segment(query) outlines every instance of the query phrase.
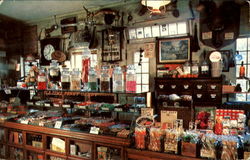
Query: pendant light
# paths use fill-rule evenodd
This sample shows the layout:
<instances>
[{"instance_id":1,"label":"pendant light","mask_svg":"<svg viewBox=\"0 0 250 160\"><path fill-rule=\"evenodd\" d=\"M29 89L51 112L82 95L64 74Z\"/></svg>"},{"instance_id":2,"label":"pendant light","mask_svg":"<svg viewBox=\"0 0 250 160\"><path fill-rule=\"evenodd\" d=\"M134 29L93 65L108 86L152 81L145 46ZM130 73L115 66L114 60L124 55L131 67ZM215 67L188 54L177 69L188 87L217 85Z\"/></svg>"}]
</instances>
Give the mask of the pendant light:
<instances>
[{"instance_id":1,"label":"pendant light","mask_svg":"<svg viewBox=\"0 0 250 160\"><path fill-rule=\"evenodd\" d=\"M152 14L161 14L160 7L163 6L167 5L172 1L170 0L142 0L141 3L142 5L147 6L151 13ZM150 9L151 8L153 9Z\"/></svg>"}]
</instances>

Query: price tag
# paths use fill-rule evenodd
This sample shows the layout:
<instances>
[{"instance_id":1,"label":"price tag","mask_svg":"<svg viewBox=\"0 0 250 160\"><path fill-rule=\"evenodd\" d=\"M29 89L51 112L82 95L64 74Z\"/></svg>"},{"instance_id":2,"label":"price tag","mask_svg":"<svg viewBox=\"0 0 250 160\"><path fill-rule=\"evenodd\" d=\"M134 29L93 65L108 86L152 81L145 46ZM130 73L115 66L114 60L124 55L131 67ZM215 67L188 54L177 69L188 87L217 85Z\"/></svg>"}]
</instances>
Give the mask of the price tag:
<instances>
[{"instance_id":1,"label":"price tag","mask_svg":"<svg viewBox=\"0 0 250 160\"><path fill-rule=\"evenodd\" d=\"M44 103L45 107L50 107L51 106L50 103L45 103L45 105Z\"/></svg>"},{"instance_id":2,"label":"price tag","mask_svg":"<svg viewBox=\"0 0 250 160\"><path fill-rule=\"evenodd\" d=\"M56 121L54 128L60 129L62 125L62 121Z\"/></svg>"},{"instance_id":3,"label":"price tag","mask_svg":"<svg viewBox=\"0 0 250 160\"><path fill-rule=\"evenodd\" d=\"M28 124L30 122L27 120L22 120L21 123L24 124Z\"/></svg>"},{"instance_id":4,"label":"price tag","mask_svg":"<svg viewBox=\"0 0 250 160\"><path fill-rule=\"evenodd\" d=\"M6 94L11 94L11 90L10 89L6 89L4 90Z\"/></svg>"},{"instance_id":5,"label":"price tag","mask_svg":"<svg viewBox=\"0 0 250 160\"><path fill-rule=\"evenodd\" d=\"M102 110L107 111L109 111L109 108L103 107Z\"/></svg>"},{"instance_id":6,"label":"price tag","mask_svg":"<svg viewBox=\"0 0 250 160\"><path fill-rule=\"evenodd\" d=\"M80 106L77 106L81 109L87 109L87 107L85 106L78 105Z\"/></svg>"},{"instance_id":7,"label":"price tag","mask_svg":"<svg viewBox=\"0 0 250 160\"><path fill-rule=\"evenodd\" d=\"M122 112L124 110L121 108L115 108L114 111L118 112Z\"/></svg>"},{"instance_id":8,"label":"price tag","mask_svg":"<svg viewBox=\"0 0 250 160\"><path fill-rule=\"evenodd\" d=\"M43 128L44 124L43 122L39 122L39 126L42 126Z\"/></svg>"},{"instance_id":9,"label":"price tag","mask_svg":"<svg viewBox=\"0 0 250 160\"><path fill-rule=\"evenodd\" d=\"M129 112L137 112L137 110L135 109L129 109Z\"/></svg>"},{"instance_id":10,"label":"price tag","mask_svg":"<svg viewBox=\"0 0 250 160\"><path fill-rule=\"evenodd\" d=\"M27 105L31 106L32 104L33 106L33 102L27 102Z\"/></svg>"},{"instance_id":11,"label":"price tag","mask_svg":"<svg viewBox=\"0 0 250 160\"><path fill-rule=\"evenodd\" d=\"M90 133L93 134L99 134L99 132L100 128L96 127L91 127Z\"/></svg>"},{"instance_id":12,"label":"price tag","mask_svg":"<svg viewBox=\"0 0 250 160\"><path fill-rule=\"evenodd\" d=\"M54 107L59 107L61 105L57 104L53 104Z\"/></svg>"},{"instance_id":13,"label":"price tag","mask_svg":"<svg viewBox=\"0 0 250 160\"><path fill-rule=\"evenodd\" d=\"M70 104L63 104L62 107L65 108L70 108Z\"/></svg>"}]
</instances>

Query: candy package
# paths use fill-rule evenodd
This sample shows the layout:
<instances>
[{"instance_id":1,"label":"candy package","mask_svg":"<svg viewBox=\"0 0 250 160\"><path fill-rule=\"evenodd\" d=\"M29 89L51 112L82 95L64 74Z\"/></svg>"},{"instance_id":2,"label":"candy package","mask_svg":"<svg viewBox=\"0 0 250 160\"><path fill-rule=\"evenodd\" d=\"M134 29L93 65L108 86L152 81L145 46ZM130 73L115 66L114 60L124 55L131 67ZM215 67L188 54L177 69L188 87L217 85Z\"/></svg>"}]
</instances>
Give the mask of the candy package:
<instances>
[{"instance_id":1,"label":"candy package","mask_svg":"<svg viewBox=\"0 0 250 160\"><path fill-rule=\"evenodd\" d=\"M161 129L159 128L151 128L150 131L150 140L149 144L148 149L152 151L161 151L162 147L161 148L162 144L162 142L161 144L163 138L162 135Z\"/></svg>"},{"instance_id":2,"label":"candy package","mask_svg":"<svg viewBox=\"0 0 250 160\"><path fill-rule=\"evenodd\" d=\"M164 147L164 152L171 152L177 154L178 152L178 139L179 137L177 132L175 131L177 130L166 130L166 135Z\"/></svg>"},{"instance_id":3,"label":"candy package","mask_svg":"<svg viewBox=\"0 0 250 160\"><path fill-rule=\"evenodd\" d=\"M200 153L201 157L208 158L210 158L215 159L216 157L216 153L215 144L217 140L216 136L217 138L217 136L213 134L205 134L207 135L203 135L201 138L201 140L202 144Z\"/></svg>"},{"instance_id":4,"label":"candy package","mask_svg":"<svg viewBox=\"0 0 250 160\"><path fill-rule=\"evenodd\" d=\"M145 149L146 145L145 137L146 135L146 128L138 127L136 127L135 130L135 147L138 149Z\"/></svg>"},{"instance_id":5,"label":"candy package","mask_svg":"<svg viewBox=\"0 0 250 160\"><path fill-rule=\"evenodd\" d=\"M223 136L222 139L223 148L222 151L221 160L236 160L237 158L237 137L231 136Z\"/></svg>"}]
</instances>

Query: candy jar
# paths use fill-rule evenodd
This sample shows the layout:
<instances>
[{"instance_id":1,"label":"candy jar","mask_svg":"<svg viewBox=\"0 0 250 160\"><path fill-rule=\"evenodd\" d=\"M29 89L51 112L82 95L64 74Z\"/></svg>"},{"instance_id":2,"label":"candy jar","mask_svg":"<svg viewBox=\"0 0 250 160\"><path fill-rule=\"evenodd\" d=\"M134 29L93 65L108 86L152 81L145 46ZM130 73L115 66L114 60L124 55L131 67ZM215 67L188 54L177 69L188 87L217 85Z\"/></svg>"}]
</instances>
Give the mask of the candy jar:
<instances>
[{"instance_id":1,"label":"candy jar","mask_svg":"<svg viewBox=\"0 0 250 160\"><path fill-rule=\"evenodd\" d=\"M191 74L191 66L189 62L190 61L186 61L183 66L184 75L188 75L187 76Z\"/></svg>"},{"instance_id":2,"label":"candy jar","mask_svg":"<svg viewBox=\"0 0 250 160\"><path fill-rule=\"evenodd\" d=\"M62 89L65 89L69 90L70 88L70 73L69 68L63 68L62 70L61 79L61 83Z\"/></svg>"},{"instance_id":3,"label":"candy jar","mask_svg":"<svg viewBox=\"0 0 250 160\"><path fill-rule=\"evenodd\" d=\"M120 66L118 66L114 68L113 75L113 92L123 92L124 90L124 76L122 70Z\"/></svg>"},{"instance_id":4,"label":"candy jar","mask_svg":"<svg viewBox=\"0 0 250 160\"><path fill-rule=\"evenodd\" d=\"M109 92L110 90L110 80L109 71L109 67L107 66L103 66L101 71L100 84L100 91L105 92Z\"/></svg>"},{"instance_id":5,"label":"candy jar","mask_svg":"<svg viewBox=\"0 0 250 160\"><path fill-rule=\"evenodd\" d=\"M70 89L73 90L80 90L81 88L81 83L80 72L78 68L74 68L71 73L71 78Z\"/></svg>"},{"instance_id":6,"label":"candy jar","mask_svg":"<svg viewBox=\"0 0 250 160\"><path fill-rule=\"evenodd\" d=\"M47 79L46 75L45 68L41 68L39 71L37 83L37 89L39 90L43 90L47 89Z\"/></svg>"},{"instance_id":7,"label":"candy jar","mask_svg":"<svg viewBox=\"0 0 250 160\"><path fill-rule=\"evenodd\" d=\"M58 65L57 60L52 60L51 64L50 62L49 75L49 79L50 83L49 88L52 89L58 89L59 84L60 80L60 72L59 63Z\"/></svg>"},{"instance_id":8,"label":"candy jar","mask_svg":"<svg viewBox=\"0 0 250 160\"><path fill-rule=\"evenodd\" d=\"M84 42L83 46L82 59L82 75L81 79L83 84L83 90L88 90L88 78L89 70L90 62L91 50L90 52L88 45L89 47L89 43L85 42Z\"/></svg>"},{"instance_id":9,"label":"candy jar","mask_svg":"<svg viewBox=\"0 0 250 160\"><path fill-rule=\"evenodd\" d=\"M89 70L88 79L88 86L90 87L88 87L90 91L97 91L98 90L97 81L97 74L94 68L92 66Z\"/></svg>"},{"instance_id":10,"label":"candy jar","mask_svg":"<svg viewBox=\"0 0 250 160\"><path fill-rule=\"evenodd\" d=\"M135 70L134 65L128 65L126 75L126 92L134 92L132 93L136 92L136 74Z\"/></svg>"},{"instance_id":11,"label":"candy jar","mask_svg":"<svg viewBox=\"0 0 250 160\"><path fill-rule=\"evenodd\" d=\"M197 78L199 74L199 67L197 62L195 60L192 64L192 67L191 68L193 77Z\"/></svg>"}]
</instances>

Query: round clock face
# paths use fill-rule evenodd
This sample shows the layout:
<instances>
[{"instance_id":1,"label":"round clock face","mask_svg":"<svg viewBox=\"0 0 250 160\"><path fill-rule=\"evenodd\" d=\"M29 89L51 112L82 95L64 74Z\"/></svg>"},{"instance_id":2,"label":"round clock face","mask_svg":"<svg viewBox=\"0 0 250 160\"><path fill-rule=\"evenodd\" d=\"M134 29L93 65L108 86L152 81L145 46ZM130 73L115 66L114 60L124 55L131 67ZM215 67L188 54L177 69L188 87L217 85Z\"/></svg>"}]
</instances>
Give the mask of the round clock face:
<instances>
[{"instance_id":1,"label":"round clock face","mask_svg":"<svg viewBox=\"0 0 250 160\"><path fill-rule=\"evenodd\" d=\"M46 60L50 60L53 58L51 56L54 51L55 51L54 47L50 44L47 44L44 48L44 49L43 53Z\"/></svg>"}]
</instances>

